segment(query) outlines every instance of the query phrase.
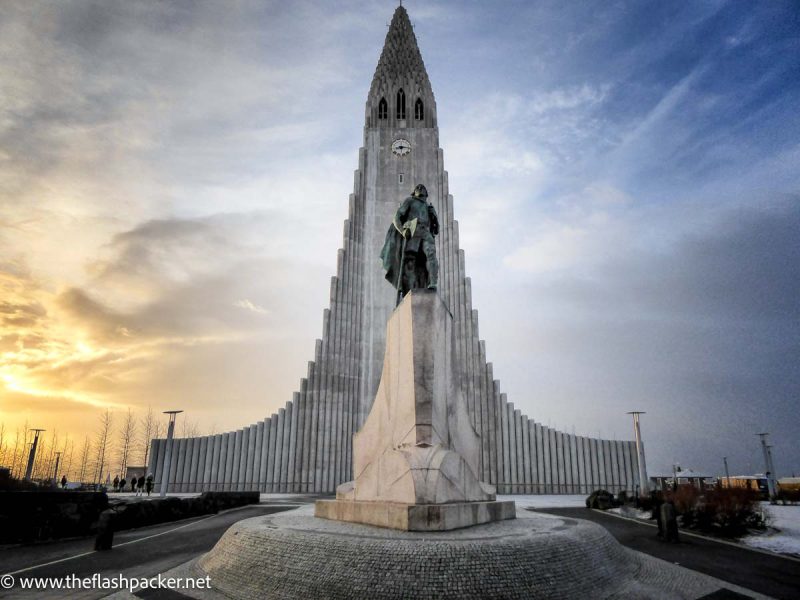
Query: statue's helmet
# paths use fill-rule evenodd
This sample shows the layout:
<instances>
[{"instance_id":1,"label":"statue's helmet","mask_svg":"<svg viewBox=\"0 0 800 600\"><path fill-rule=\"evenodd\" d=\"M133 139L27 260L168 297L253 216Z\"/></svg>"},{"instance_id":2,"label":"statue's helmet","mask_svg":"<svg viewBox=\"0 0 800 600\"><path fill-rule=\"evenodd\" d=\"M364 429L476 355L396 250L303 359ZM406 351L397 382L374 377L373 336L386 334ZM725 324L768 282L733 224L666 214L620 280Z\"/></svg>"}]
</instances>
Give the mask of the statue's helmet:
<instances>
[{"instance_id":1,"label":"statue's helmet","mask_svg":"<svg viewBox=\"0 0 800 600\"><path fill-rule=\"evenodd\" d=\"M421 184L417 184L413 191L413 196L416 197L422 197L427 198L428 194L427 190L425 186Z\"/></svg>"}]
</instances>

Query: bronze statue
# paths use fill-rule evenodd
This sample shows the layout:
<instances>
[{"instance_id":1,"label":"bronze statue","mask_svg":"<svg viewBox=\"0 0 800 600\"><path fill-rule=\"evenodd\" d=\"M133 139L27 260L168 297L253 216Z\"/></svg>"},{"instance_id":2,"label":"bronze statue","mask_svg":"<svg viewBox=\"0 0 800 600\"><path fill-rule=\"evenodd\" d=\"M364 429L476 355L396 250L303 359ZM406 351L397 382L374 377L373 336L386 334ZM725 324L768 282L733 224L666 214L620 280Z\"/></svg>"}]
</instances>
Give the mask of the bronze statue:
<instances>
[{"instance_id":1,"label":"bronze statue","mask_svg":"<svg viewBox=\"0 0 800 600\"><path fill-rule=\"evenodd\" d=\"M392 223L387 233L381 256L386 273L385 277L398 291L397 304L410 290L422 288L436 289L438 282L438 263L436 255L434 236L439 233L439 224L435 209L429 201L427 191L424 185L418 183L410 196L405 199L397 210Z\"/></svg>"}]
</instances>

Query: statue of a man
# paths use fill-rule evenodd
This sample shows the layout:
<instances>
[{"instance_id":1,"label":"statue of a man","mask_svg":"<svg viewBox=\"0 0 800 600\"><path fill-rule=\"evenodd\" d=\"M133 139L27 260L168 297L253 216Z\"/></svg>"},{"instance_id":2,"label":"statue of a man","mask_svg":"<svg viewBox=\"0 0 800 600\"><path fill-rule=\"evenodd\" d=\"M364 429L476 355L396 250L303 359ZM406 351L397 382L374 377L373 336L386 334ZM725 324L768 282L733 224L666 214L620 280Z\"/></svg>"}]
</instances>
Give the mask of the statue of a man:
<instances>
[{"instance_id":1,"label":"statue of a man","mask_svg":"<svg viewBox=\"0 0 800 600\"><path fill-rule=\"evenodd\" d=\"M436 255L434 236L439 233L439 224L435 209L429 201L427 191L424 185L418 183L410 196L405 199L397 210L392 223L387 233L381 256L386 273L385 277L398 291L398 301L411 290L421 288L436 289L438 282L438 263Z\"/></svg>"}]
</instances>

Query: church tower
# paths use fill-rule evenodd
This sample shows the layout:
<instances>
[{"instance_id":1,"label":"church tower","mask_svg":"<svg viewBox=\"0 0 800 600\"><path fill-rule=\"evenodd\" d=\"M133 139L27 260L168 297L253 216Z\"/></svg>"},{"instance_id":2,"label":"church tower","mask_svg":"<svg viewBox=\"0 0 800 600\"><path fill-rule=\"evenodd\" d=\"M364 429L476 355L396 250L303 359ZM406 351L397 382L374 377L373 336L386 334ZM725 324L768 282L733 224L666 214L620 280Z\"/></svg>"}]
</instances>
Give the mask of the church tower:
<instances>
[{"instance_id":1,"label":"church tower","mask_svg":"<svg viewBox=\"0 0 800 600\"><path fill-rule=\"evenodd\" d=\"M352 479L352 437L368 416L380 379L384 355L386 323L395 307L396 291L385 279L379 255L395 210L418 182L425 185L440 220L440 232L435 241L440 270L438 292L453 316L457 362L469 414L481 438L479 479L497 486L498 493L588 493L595 488L634 492L638 485L638 461L634 442L595 439L557 431L526 417L501 393L479 336L477 311L472 308L470 279L466 277L464 253L459 247L458 228L439 141L436 101L407 11L401 5L395 10L368 94L365 109L364 143L359 155L335 276L331 280L329 308L323 312L323 331L298 392L276 414L240 430L216 435L176 440L171 452L166 453L166 440L153 440L150 468L159 484L168 477L170 491L233 490L259 490L263 492L334 492L338 484Z\"/></svg>"},{"instance_id":2,"label":"church tower","mask_svg":"<svg viewBox=\"0 0 800 600\"><path fill-rule=\"evenodd\" d=\"M362 423L369 411L380 377L383 361L385 326L395 305L396 291L385 279L379 257L387 229L398 206L418 182L426 185L431 201L440 215L447 196L443 179L442 153L439 146L435 99L407 12L401 5L395 11L367 98L365 114L364 145L357 175L362 179L356 183L357 214L353 215L364 230L365 262L359 266L363 273L362 296L359 307L363 314L360 335L364 350L358 408L358 424ZM443 276L439 293L446 293L448 286ZM440 242L437 246L437 256L444 258Z\"/></svg>"}]
</instances>

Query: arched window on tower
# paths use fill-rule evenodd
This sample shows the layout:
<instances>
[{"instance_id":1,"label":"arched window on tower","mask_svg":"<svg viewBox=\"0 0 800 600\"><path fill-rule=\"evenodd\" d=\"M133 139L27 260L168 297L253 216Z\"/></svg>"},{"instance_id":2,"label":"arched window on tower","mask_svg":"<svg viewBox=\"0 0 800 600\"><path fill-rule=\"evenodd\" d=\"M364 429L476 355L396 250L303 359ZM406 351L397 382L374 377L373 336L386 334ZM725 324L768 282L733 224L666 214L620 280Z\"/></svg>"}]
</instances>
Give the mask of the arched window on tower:
<instances>
[{"instance_id":1,"label":"arched window on tower","mask_svg":"<svg viewBox=\"0 0 800 600\"><path fill-rule=\"evenodd\" d=\"M382 97L379 102L378 109L378 119L388 119L388 105L384 97Z\"/></svg>"},{"instance_id":2,"label":"arched window on tower","mask_svg":"<svg viewBox=\"0 0 800 600\"><path fill-rule=\"evenodd\" d=\"M422 99L418 98L415 103L415 120L424 120L424 109Z\"/></svg>"},{"instance_id":3,"label":"arched window on tower","mask_svg":"<svg viewBox=\"0 0 800 600\"><path fill-rule=\"evenodd\" d=\"M401 87L397 93L397 103L396 105L397 109L396 111L397 119L406 119L406 109L405 94Z\"/></svg>"}]
</instances>

